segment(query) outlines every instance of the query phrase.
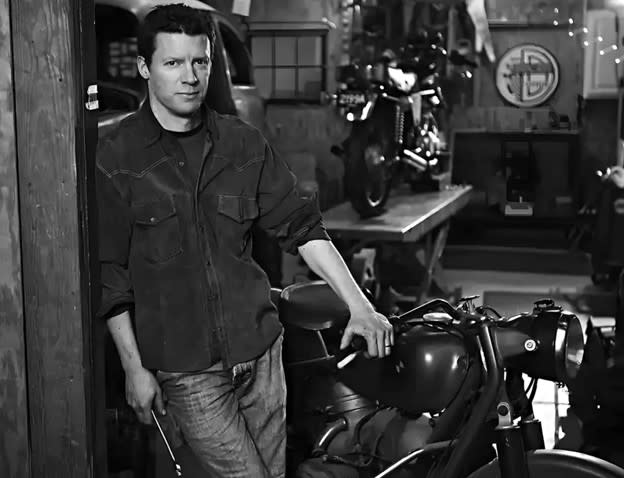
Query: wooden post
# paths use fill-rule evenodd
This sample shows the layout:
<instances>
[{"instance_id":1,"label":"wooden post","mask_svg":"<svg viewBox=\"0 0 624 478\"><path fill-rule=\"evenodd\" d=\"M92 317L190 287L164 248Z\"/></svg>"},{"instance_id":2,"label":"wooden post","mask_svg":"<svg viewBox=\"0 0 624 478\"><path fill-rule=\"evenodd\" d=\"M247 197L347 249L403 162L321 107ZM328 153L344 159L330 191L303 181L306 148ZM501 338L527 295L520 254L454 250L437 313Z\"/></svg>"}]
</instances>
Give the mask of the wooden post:
<instances>
[{"instance_id":1,"label":"wooden post","mask_svg":"<svg viewBox=\"0 0 624 478\"><path fill-rule=\"evenodd\" d=\"M15 129L12 74L11 30L9 20L9 0L0 0L0 477L28 477L29 467L28 444L28 416L26 382L26 368L20 258L20 232L18 210L17 168L15 149Z\"/></svg>"},{"instance_id":2,"label":"wooden post","mask_svg":"<svg viewBox=\"0 0 624 478\"><path fill-rule=\"evenodd\" d=\"M97 410L94 390L98 383L93 375L92 276L94 258L91 254L89 204L92 200L94 149L96 138L95 113L85 111L87 85L95 82L94 8L92 0L9 0L12 37L20 219L23 297L29 426L30 474L32 478L60 478L105 476L100 428L105 412ZM9 477L27 476L18 471Z\"/></svg>"}]
</instances>

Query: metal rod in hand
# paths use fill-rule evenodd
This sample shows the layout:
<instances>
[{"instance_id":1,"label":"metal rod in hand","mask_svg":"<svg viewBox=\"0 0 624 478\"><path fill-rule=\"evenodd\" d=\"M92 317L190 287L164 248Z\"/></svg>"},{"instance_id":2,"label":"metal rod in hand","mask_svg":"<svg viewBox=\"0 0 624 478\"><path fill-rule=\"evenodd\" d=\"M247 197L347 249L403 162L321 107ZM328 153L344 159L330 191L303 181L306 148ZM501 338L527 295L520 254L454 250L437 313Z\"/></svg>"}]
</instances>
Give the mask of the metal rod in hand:
<instances>
[{"instance_id":1,"label":"metal rod in hand","mask_svg":"<svg viewBox=\"0 0 624 478\"><path fill-rule=\"evenodd\" d=\"M178 477L182 477L182 471L181 467L177 462L170 445L158 420L153 410L151 410L151 413L166 447L175 467L176 474Z\"/></svg>"}]
</instances>

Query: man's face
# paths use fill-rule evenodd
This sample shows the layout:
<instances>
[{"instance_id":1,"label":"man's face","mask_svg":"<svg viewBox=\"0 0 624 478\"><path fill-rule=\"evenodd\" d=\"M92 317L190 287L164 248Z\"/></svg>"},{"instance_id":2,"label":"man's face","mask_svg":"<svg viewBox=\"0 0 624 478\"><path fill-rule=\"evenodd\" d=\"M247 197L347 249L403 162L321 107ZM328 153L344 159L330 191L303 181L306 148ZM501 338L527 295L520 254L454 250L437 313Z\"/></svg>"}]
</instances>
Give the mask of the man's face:
<instances>
[{"instance_id":1,"label":"man's face","mask_svg":"<svg viewBox=\"0 0 624 478\"><path fill-rule=\"evenodd\" d=\"M199 109L206 95L211 67L211 58L210 44L207 35L190 36L182 33L161 33L156 34L155 41L155 49L149 67L141 56L138 60L138 69L142 77L147 80L152 106L164 113L173 117L186 118L192 115Z\"/></svg>"}]
</instances>

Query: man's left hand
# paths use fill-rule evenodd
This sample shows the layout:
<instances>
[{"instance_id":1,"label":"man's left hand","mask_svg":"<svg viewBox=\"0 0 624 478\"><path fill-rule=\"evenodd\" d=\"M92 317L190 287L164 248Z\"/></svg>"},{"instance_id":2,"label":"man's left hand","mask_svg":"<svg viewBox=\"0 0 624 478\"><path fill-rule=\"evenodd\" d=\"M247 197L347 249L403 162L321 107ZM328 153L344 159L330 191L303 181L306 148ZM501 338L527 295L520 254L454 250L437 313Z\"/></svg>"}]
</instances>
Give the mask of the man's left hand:
<instances>
[{"instance_id":1,"label":"man's left hand","mask_svg":"<svg viewBox=\"0 0 624 478\"><path fill-rule=\"evenodd\" d=\"M370 357L377 357L382 358L387 356L391 353L391 349L394 344L394 338L393 327L385 316L372 310L364 312L352 313L349 321L342 337L340 348L343 349L349 346L355 336L361 336L367 342L367 352Z\"/></svg>"}]
</instances>

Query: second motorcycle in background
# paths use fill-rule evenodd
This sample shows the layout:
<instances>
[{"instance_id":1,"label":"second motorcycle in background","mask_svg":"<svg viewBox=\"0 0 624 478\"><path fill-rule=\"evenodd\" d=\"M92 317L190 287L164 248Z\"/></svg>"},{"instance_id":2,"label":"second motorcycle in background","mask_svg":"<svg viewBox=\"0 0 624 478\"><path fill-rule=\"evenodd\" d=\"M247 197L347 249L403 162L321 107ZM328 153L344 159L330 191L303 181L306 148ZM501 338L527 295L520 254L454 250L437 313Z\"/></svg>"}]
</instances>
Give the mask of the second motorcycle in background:
<instances>
[{"instance_id":1,"label":"second motorcycle in background","mask_svg":"<svg viewBox=\"0 0 624 478\"><path fill-rule=\"evenodd\" d=\"M414 191L433 191L450 184L450 170L445 136L439 125L441 112L446 108L439 75L447 59L454 63L468 61L454 52L450 56L443 46L442 34L422 31L408 40L398 54L387 49L375 63L353 62L338 69L338 89L331 99L345 119L352 124L350 133L341 146L333 146L332 152L342 157L345 163L345 191L355 210L364 218L382 214L391 189L400 182L407 182Z\"/></svg>"}]
</instances>

